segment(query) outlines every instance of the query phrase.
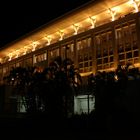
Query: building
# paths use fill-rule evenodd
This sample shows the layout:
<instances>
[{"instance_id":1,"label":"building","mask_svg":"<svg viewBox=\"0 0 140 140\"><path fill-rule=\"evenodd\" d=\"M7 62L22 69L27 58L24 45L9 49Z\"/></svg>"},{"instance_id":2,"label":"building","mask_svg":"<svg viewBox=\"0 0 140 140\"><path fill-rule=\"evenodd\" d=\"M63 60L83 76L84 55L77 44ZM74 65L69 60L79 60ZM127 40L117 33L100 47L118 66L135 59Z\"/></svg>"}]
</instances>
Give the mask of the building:
<instances>
[{"instance_id":1,"label":"building","mask_svg":"<svg viewBox=\"0 0 140 140\"><path fill-rule=\"evenodd\" d=\"M74 62L75 66L78 67L82 76L86 76L92 73L94 74L98 71L112 71L116 69L119 63L123 66L130 62L132 66L140 68L140 14L139 10L140 0L102 0L98 1L92 1L52 21L30 33L3 47L0 51L0 80L3 84L3 77L8 74L12 67L26 66L47 66L56 56L60 56L63 58L67 57L71 58Z\"/></svg>"}]
</instances>

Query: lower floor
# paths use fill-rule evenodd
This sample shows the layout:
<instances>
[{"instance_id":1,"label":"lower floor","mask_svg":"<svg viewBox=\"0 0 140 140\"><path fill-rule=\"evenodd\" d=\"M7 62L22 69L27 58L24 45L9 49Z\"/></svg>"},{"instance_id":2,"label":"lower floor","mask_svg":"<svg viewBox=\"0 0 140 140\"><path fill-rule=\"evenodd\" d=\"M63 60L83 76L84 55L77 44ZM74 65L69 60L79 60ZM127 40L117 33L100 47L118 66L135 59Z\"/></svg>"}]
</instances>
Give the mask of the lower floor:
<instances>
[{"instance_id":1,"label":"lower floor","mask_svg":"<svg viewBox=\"0 0 140 140\"><path fill-rule=\"evenodd\" d=\"M73 104L74 108L74 114L80 114L78 115L85 113L83 114L87 114L89 113L95 109L95 97L92 95L77 95L79 96L74 96L74 103L73 101L74 105ZM20 97L18 98L17 107L17 112L21 113L25 113L26 111L25 102L24 104L23 99L22 101Z\"/></svg>"},{"instance_id":2,"label":"lower floor","mask_svg":"<svg viewBox=\"0 0 140 140\"><path fill-rule=\"evenodd\" d=\"M4 87L0 87L1 92L0 101L1 101L0 105L0 112L13 113L26 113L27 109L28 102L26 98L24 97L18 96L13 94L13 90L12 87L8 86L2 86ZM67 108L68 114L80 114L78 115L85 113L83 114L88 114L95 109L95 97L94 95L90 95L86 93L81 95L76 95L72 97L69 97L67 103ZM47 107L45 108L45 106L44 102L40 103L39 99L37 96L35 100L36 102L37 108L38 110L36 111L40 111L42 112L46 109L47 112ZM55 102L53 105L53 99L51 105L54 106L49 108L54 109L58 107L55 107ZM37 104L41 103L40 104L40 105ZM64 107L65 109L65 106Z\"/></svg>"}]
</instances>

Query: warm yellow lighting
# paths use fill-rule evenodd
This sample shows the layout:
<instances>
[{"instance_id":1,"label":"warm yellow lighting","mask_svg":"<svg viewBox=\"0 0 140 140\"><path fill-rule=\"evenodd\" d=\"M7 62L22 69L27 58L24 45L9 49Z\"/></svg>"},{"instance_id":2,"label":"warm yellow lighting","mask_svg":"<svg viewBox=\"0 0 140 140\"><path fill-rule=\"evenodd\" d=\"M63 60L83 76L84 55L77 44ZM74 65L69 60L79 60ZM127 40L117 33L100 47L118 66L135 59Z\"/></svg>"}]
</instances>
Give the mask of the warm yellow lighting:
<instances>
[{"instance_id":1,"label":"warm yellow lighting","mask_svg":"<svg viewBox=\"0 0 140 140\"><path fill-rule=\"evenodd\" d=\"M35 51L38 44L39 46L39 43L38 42L34 42L30 45L32 45L32 51Z\"/></svg>"},{"instance_id":2,"label":"warm yellow lighting","mask_svg":"<svg viewBox=\"0 0 140 140\"><path fill-rule=\"evenodd\" d=\"M140 0L130 0L129 3L129 5L132 5L134 7L135 11L135 12L139 12L139 10Z\"/></svg>"},{"instance_id":3,"label":"warm yellow lighting","mask_svg":"<svg viewBox=\"0 0 140 140\"><path fill-rule=\"evenodd\" d=\"M96 17L89 17L90 22L91 24L91 28L95 28L96 21Z\"/></svg>"},{"instance_id":4,"label":"warm yellow lighting","mask_svg":"<svg viewBox=\"0 0 140 140\"><path fill-rule=\"evenodd\" d=\"M73 24L73 28L75 32L74 33L76 36L77 34L79 29L79 25L75 24Z\"/></svg>"},{"instance_id":5,"label":"warm yellow lighting","mask_svg":"<svg viewBox=\"0 0 140 140\"><path fill-rule=\"evenodd\" d=\"M60 39L58 40L63 40L64 35L64 31L61 30L57 33L60 35Z\"/></svg>"},{"instance_id":6,"label":"warm yellow lighting","mask_svg":"<svg viewBox=\"0 0 140 140\"><path fill-rule=\"evenodd\" d=\"M111 10L109 7L108 11L110 14L112 18L111 20L114 21L115 19L116 11L113 7Z\"/></svg>"},{"instance_id":7,"label":"warm yellow lighting","mask_svg":"<svg viewBox=\"0 0 140 140\"><path fill-rule=\"evenodd\" d=\"M115 75L114 78L115 81L118 81L119 80L117 75Z\"/></svg>"},{"instance_id":8,"label":"warm yellow lighting","mask_svg":"<svg viewBox=\"0 0 140 140\"><path fill-rule=\"evenodd\" d=\"M105 72L115 71L115 68L113 67L111 68L110 68L99 70L101 72L107 71Z\"/></svg>"},{"instance_id":9,"label":"warm yellow lighting","mask_svg":"<svg viewBox=\"0 0 140 140\"><path fill-rule=\"evenodd\" d=\"M2 63L2 58L0 58L0 63Z\"/></svg>"},{"instance_id":10,"label":"warm yellow lighting","mask_svg":"<svg viewBox=\"0 0 140 140\"><path fill-rule=\"evenodd\" d=\"M86 72L84 73L80 73L80 74L82 77L91 75L93 73L91 72Z\"/></svg>"},{"instance_id":11,"label":"warm yellow lighting","mask_svg":"<svg viewBox=\"0 0 140 140\"><path fill-rule=\"evenodd\" d=\"M52 38L51 36L44 37L45 39L46 41L47 39L47 45L50 45Z\"/></svg>"},{"instance_id":12,"label":"warm yellow lighting","mask_svg":"<svg viewBox=\"0 0 140 140\"><path fill-rule=\"evenodd\" d=\"M15 53L17 59L19 56L19 50L16 50Z\"/></svg>"},{"instance_id":13,"label":"warm yellow lighting","mask_svg":"<svg viewBox=\"0 0 140 140\"><path fill-rule=\"evenodd\" d=\"M23 55L26 55L28 47L27 46L23 48L23 52L24 50Z\"/></svg>"},{"instance_id":14,"label":"warm yellow lighting","mask_svg":"<svg viewBox=\"0 0 140 140\"><path fill-rule=\"evenodd\" d=\"M7 55L9 56L9 60L7 61L11 61L13 55L14 54L10 53Z\"/></svg>"},{"instance_id":15,"label":"warm yellow lighting","mask_svg":"<svg viewBox=\"0 0 140 140\"><path fill-rule=\"evenodd\" d=\"M140 10L140 0L120 0L113 1L105 0L105 4L104 2L98 5L100 6L98 8L95 4L95 6L88 6L91 8L88 8L81 10L82 12L79 11L78 13L73 13L69 16L65 18L65 17L60 20L60 22L54 22L50 27L46 25L42 28L36 32L27 37L23 38L25 39L21 39L16 43L12 44L14 45L7 46L12 50L13 55L9 57L7 57L11 59L16 57L16 58L20 56L20 52L21 53L25 55L28 52L35 51L37 46L39 48L36 43L31 44L29 43L33 43L29 41L33 41L32 38L35 41L40 41L41 44L40 38L44 37L43 38L42 44L43 46L45 42L45 46L49 45L51 44L53 39L58 39L53 41L63 40L64 38L72 36L71 32L73 32L75 36L79 31L79 27L80 29L83 27L81 26L88 28L80 31L83 32L89 28L86 27L94 28L96 27L98 20L100 25L110 22L110 21L105 19L108 17L113 21L117 19L115 18L123 17L132 12L132 11L137 12ZM2 58L6 57L5 56L5 55L8 56L6 53L10 51L6 49L4 49L4 50L0 52ZM29 46L26 48L19 48L22 46L24 47L25 43L26 44ZM105 12L107 15L107 10L109 13L107 17L105 15ZM18 49L20 49L19 53L15 51ZM130 5L128 7L128 1ZM105 7L108 8L105 11ZM57 33L59 33L59 37L58 35ZM107 7L105 6L109 6L110 7ZM50 34L51 36L51 37L49 36ZM41 45L40 49L42 47Z\"/></svg>"},{"instance_id":16,"label":"warm yellow lighting","mask_svg":"<svg viewBox=\"0 0 140 140\"><path fill-rule=\"evenodd\" d=\"M35 45L31 46L33 47L32 50L33 51L35 51L36 47Z\"/></svg>"},{"instance_id":17,"label":"warm yellow lighting","mask_svg":"<svg viewBox=\"0 0 140 140\"><path fill-rule=\"evenodd\" d=\"M140 63L136 63L135 62L134 67L140 67Z\"/></svg>"}]
</instances>

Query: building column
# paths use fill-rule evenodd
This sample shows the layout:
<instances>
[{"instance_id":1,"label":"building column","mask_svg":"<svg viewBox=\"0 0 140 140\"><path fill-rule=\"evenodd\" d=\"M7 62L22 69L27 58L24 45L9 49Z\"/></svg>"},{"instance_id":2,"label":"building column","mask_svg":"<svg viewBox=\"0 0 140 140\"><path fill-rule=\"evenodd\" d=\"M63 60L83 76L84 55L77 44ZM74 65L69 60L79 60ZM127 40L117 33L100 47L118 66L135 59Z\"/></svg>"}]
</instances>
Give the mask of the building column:
<instances>
[{"instance_id":1,"label":"building column","mask_svg":"<svg viewBox=\"0 0 140 140\"><path fill-rule=\"evenodd\" d=\"M62 59L62 53L61 51L62 47L61 49L62 46L60 42L59 45L59 55Z\"/></svg>"},{"instance_id":2,"label":"building column","mask_svg":"<svg viewBox=\"0 0 140 140\"><path fill-rule=\"evenodd\" d=\"M45 56L46 60L45 58L47 68L48 66L48 52L49 51L45 50Z\"/></svg>"},{"instance_id":3,"label":"building column","mask_svg":"<svg viewBox=\"0 0 140 140\"><path fill-rule=\"evenodd\" d=\"M114 53L114 69L117 69L119 61L118 63L118 56L117 43L115 35L115 30L114 23L111 28L112 32L112 44L114 51L113 55Z\"/></svg>"},{"instance_id":4,"label":"building column","mask_svg":"<svg viewBox=\"0 0 140 140\"><path fill-rule=\"evenodd\" d=\"M78 59L77 46L77 42L75 38L74 40L74 58L75 62L74 60L74 65L77 69L79 67L78 64Z\"/></svg>"},{"instance_id":5,"label":"building column","mask_svg":"<svg viewBox=\"0 0 140 140\"><path fill-rule=\"evenodd\" d=\"M33 54L33 67L36 62L35 55L35 54Z\"/></svg>"},{"instance_id":6,"label":"building column","mask_svg":"<svg viewBox=\"0 0 140 140\"><path fill-rule=\"evenodd\" d=\"M52 50L48 49L48 67L51 61L50 59L51 55L50 57L50 51Z\"/></svg>"},{"instance_id":7,"label":"building column","mask_svg":"<svg viewBox=\"0 0 140 140\"><path fill-rule=\"evenodd\" d=\"M94 34L91 35L91 40L92 54L93 54L92 57L92 70L93 74L95 74L97 70L96 59L96 49L94 40L95 38Z\"/></svg>"},{"instance_id":8,"label":"building column","mask_svg":"<svg viewBox=\"0 0 140 140\"><path fill-rule=\"evenodd\" d=\"M139 53L139 57L138 55L139 59L138 57L138 63L140 63L140 31L139 33L140 25L140 14L138 13L136 17L136 30L137 38L137 42ZM139 69L140 71L140 67L139 65Z\"/></svg>"}]
</instances>

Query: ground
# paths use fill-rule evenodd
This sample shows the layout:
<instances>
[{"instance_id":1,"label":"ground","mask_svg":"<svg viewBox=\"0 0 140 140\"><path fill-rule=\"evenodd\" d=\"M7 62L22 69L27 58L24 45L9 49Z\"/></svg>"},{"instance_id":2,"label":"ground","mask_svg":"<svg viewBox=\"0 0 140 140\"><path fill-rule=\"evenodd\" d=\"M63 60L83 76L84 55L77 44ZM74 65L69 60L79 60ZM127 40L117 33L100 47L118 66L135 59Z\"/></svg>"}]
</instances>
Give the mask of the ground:
<instances>
[{"instance_id":1,"label":"ground","mask_svg":"<svg viewBox=\"0 0 140 140\"><path fill-rule=\"evenodd\" d=\"M11 118L7 117L3 118L1 116L0 123L1 136L4 136L6 138L10 137L11 138L20 139L18 138L25 139L32 139L36 138L43 139L73 139L98 140L106 140L104 139L115 140L121 139L126 140L139 140L140 138L140 127L139 123L130 121L130 123L128 123L129 119L133 119L130 117L127 118L125 122L122 115L122 117L112 121L111 125L105 125L111 121L105 122L101 121L100 125L99 123L98 125L96 118L90 118L90 116L89 115L87 119L87 116L81 117L80 118L76 117L71 119L55 119L55 117L50 119L45 116L38 115L38 116L21 118L17 118L13 117Z\"/></svg>"}]
</instances>

